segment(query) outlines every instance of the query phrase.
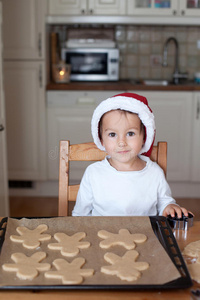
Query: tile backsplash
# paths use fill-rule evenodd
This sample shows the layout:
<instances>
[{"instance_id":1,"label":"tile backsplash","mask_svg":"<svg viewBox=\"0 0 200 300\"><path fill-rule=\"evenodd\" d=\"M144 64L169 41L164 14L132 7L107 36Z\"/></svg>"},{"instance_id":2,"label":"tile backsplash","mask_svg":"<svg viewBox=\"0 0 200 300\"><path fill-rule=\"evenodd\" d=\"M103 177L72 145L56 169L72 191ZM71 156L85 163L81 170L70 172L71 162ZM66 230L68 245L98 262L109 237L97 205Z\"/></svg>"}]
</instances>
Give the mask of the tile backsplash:
<instances>
[{"instance_id":1,"label":"tile backsplash","mask_svg":"<svg viewBox=\"0 0 200 300\"><path fill-rule=\"evenodd\" d=\"M74 37L77 38L85 37L86 31L90 38L90 33L95 33L99 36L98 32L105 36L109 34L110 38L115 39L117 46L120 51L120 79L130 79L134 80L141 79L164 79L171 80L174 69L175 47L174 43L170 42L168 46L168 66L163 68L162 64L164 44L167 38L174 37L177 39L179 46L179 68L180 72L188 72L189 79L193 79L195 73L200 71L200 50L197 46L198 39L200 41L200 26L168 26L136 25L127 25L103 26L89 27L85 28L77 25L76 27L64 25L56 26L52 26L51 30L58 32L61 42L64 43L66 39Z\"/></svg>"},{"instance_id":2,"label":"tile backsplash","mask_svg":"<svg viewBox=\"0 0 200 300\"><path fill-rule=\"evenodd\" d=\"M200 49L197 49L197 41L200 40L200 27L194 26L190 27L176 26L152 26L116 26L115 31L115 38L121 54L120 75L120 79L164 79L171 80L174 69L175 51L175 46L173 42L168 43L168 66L163 68L162 64L164 43L170 37L174 37L177 39L179 46L179 68L180 72L188 72L189 79L193 79L195 72L200 71Z\"/></svg>"}]
</instances>

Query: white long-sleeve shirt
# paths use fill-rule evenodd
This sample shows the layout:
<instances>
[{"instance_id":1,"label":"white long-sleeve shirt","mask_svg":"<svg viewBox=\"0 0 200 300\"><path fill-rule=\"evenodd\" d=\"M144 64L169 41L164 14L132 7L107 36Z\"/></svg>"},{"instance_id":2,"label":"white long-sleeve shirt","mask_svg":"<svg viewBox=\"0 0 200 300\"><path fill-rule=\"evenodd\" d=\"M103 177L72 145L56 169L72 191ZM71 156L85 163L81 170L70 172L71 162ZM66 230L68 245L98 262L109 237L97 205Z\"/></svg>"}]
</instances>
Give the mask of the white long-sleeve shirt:
<instances>
[{"instance_id":1,"label":"white long-sleeve shirt","mask_svg":"<svg viewBox=\"0 0 200 300\"><path fill-rule=\"evenodd\" d=\"M93 163L87 167L83 176L78 193L76 203L72 215L76 216L144 216L161 215L165 207L169 204L176 203L174 199L171 196L171 190L165 178L164 172L156 163L151 161L148 157L140 156L140 158L146 161L146 166L141 171L118 171L110 165L108 159L106 158L102 161Z\"/></svg>"}]
</instances>

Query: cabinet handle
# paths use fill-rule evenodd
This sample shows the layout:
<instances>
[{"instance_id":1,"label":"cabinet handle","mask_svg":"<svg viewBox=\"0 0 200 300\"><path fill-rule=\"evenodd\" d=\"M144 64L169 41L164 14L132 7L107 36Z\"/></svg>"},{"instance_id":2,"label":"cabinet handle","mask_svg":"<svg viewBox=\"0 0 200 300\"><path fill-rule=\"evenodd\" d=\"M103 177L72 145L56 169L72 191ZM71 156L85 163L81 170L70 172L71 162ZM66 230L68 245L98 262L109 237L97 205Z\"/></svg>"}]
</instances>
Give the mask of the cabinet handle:
<instances>
[{"instance_id":1,"label":"cabinet handle","mask_svg":"<svg viewBox=\"0 0 200 300\"><path fill-rule=\"evenodd\" d=\"M4 129L4 127L1 123L0 125L0 131L3 131Z\"/></svg>"},{"instance_id":2,"label":"cabinet handle","mask_svg":"<svg viewBox=\"0 0 200 300\"><path fill-rule=\"evenodd\" d=\"M185 11L183 9L181 12L181 15L185 15Z\"/></svg>"},{"instance_id":3,"label":"cabinet handle","mask_svg":"<svg viewBox=\"0 0 200 300\"><path fill-rule=\"evenodd\" d=\"M177 14L176 10L173 10L173 15L176 15Z\"/></svg>"},{"instance_id":4,"label":"cabinet handle","mask_svg":"<svg viewBox=\"0 0 200 300\"><path fill-rule=\"evenodd\" d=\"M197 105L196 116L197 121L198 120L200 115L200 100L198 100Z\"/></svg>"},{"instance_id":5,"label":"cabinet handle","mask_svg":"<svg viewBox=\"0 0 200 300\"><path fill-rule=\"evenodd\" d=\"M82 14L85 14L85 10L83 8L81 11Z\"/></svg>"},{"instance_id":6,"label":"cabinet handle","mask_svg":"<svg viewBox=\"0 0 200 300\"><path fill-rule=\"evenodd\" d=\"M39 70L39 84L41 88L43 87L43 83L42 70L42 65L40 65Z\"/></svg>"},{"instance_id":7,"label":"cabinet handle","mask_svg":"<svg viewBox=\"0 0 200 300\"><path fill-rule=\"evenodd\" d=\"M38 38L38 52L40 58L42 55L42 35L43 34L39 33Z\"/></svg>"},{"instance_id":8,"label":"cabinet handle","mask_svg":"<svg viewBox=\"0 0 200 300\"><path fill-rule=\"evenodd\" d=\"M89 13L90 11L90 14L93 14L93 9L90 9Z\"/></svg>"}]
</instances>

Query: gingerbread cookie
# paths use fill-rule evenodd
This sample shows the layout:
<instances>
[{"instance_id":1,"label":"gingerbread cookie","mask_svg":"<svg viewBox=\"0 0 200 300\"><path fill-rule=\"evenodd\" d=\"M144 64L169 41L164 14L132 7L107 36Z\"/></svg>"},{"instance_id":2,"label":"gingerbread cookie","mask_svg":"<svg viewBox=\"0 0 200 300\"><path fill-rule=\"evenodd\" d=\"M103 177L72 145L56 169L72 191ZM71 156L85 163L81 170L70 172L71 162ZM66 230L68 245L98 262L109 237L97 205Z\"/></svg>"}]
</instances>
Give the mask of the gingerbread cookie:
<instances>
[{"instance_id":1,"label":"gingerbread cookie","mask_svg":"<svg viewBox=\"0 0 200 300\"><path fill-rule=\"evenodd\" d=\"M128 250L134 249L136 247L135 243L142 243L146 241L147 239L146 235L142 234L132 234L126 229L120 229L118 234L116 234L109 232L105 230L101 230L98 232L98 236L106 240L101 241L99 245L102 249L103 248L107 249L111 247L111 246L120 245L124 247Z\"/></svg>"},{"instance_id":2,"label":"gingerbread cookie","mask_svg":"<svg viewBox=\"0 0 200 300\"><path fill-rule=\"evenodd\" d=\"M26 248L31 249L35 249L39 246L41 241L46 241L51 239L51 235L49 234L41 234L48 229L47 225L43 224L41 224L36 228L32 230L31 230L26 227L17 227L16 230L20 235L20 236L15 235L11 235L10 238L13 242L22 243L22 245Z\"/></svg>"},{"instance_id":3,"label":"gingerbread cookie","mask_svg":"<svg viewBox=\"0 0 200 300\"><path fill-rule=\"evenodd\" d=\"M11 259L16 263L12 264L10 263L2 265L3 270L10 272L16 272L17 277L20 279L24 279L24 280L28 279L30 280L34 278L38 275L38 271L46 271L50 269L51 265L48 263L40 263L45 257L46 259L46 253L44 252L38 252L31 255L33 256L27 257L25 254L21 253L15 253L11 255Z\"/></svg>"},{"instance_id":4,"label":"gingerbread cookie","mask_svg":"<svg viewBox=\"0 0 200 300\"><path fill-rule=\"evenodd\" d=\"M182 254L187 255L193 257L199 257L200 255L200 240L197 240L199 241L192 242L187 245L184 249L182 253Z\"/></svg>"},{"instance_id":5,"label":"gingerbread cookie","mask_svg":"<svg viewBox=\"0 0 200 300\"><path fill-rule=\"evenodd\" d=\"M61 280L63 284L79 284L83 281L83 277L93 276L94 270L92 269L81 269L85 262L84 258L79 257L75 259L70 263L63 259L57 259L53 261L53 265L56 267L57 271L53 271L45 272L45 277L48 278L55 279L59 279Z\"/></svg>"},{"instance_id":6,"label":"gingerbread cookie","mask_svg":"<svg viewBox=\"0 0 200 300\"><path fill-rule=\"evenodd\" d=\"M187 266L188 270L192 279L199 283L200 283L200 258L198 258L196 262L197 263L187 264Z\"/></svg>"},{"instance_id":7,"label":"gingerbread cookie","mask_svg":"<svg viewBox=\"0 0 200 300\"><path fill-rule=\"evenodd\" d=\"M145 270L149 268L149 264L146 262L135 262L139 254L136 250L131 250L126 252L124 256L121 257L113 253L108 252L104 255L104 259L111 264L113 265L109 266L102 266L101 268L101 272L107 274L111 275L115 275L121 279L122 280L130 281L134 281L141 277L141 271Z\"/></svg>"},{"instance_id":8,"label":"gingerbread cookie","mask_svg":"<svg viewBox=\"0 0 200 300\"><path fill-rule=\"evenodd\" d=\"M59 243L54 243L48 244L48 248L54 250L61 250L61 254L64 256L72 257L76 256L79 252L79 249L83 249L91 247L89 242L80 242L80 240L84 238L86 236L85 232L78 232L71 236L66 235L68 234L62 233L56 233L54 236L54 237L58 242Z\"/></svg>"}]
</instances>

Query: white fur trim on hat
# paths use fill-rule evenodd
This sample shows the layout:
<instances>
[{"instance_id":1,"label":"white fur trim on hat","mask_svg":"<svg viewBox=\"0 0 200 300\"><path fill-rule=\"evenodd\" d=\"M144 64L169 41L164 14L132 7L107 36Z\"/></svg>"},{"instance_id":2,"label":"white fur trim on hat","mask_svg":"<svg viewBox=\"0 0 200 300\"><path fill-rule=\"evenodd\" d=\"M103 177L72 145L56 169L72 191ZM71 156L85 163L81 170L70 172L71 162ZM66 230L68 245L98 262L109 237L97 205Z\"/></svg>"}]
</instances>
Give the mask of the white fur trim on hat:
<instances>
[{"instance_id":1,"label":"white fur trim on hat","mask_svg":"<svg viewBox=\"0 0 200 300\"><path fill-rule=\"evenodd\" d=\"M139 154L148 152L152 145L154 141L155 133L155 125L154 116L147 105L139 100L135 98L124 96L118 95L120 96L115 96L103 101L98 105L94 111L92 118L91 125L91 130L93 138L95 143L99 149L105 151L105 149L101 142L99 138L99 122L102 116L107 112L113 110L119 109L129 111L138 114L139 117L144 125L146 129L146 140L144 145Z\"/></svg>"}]
</instances>

